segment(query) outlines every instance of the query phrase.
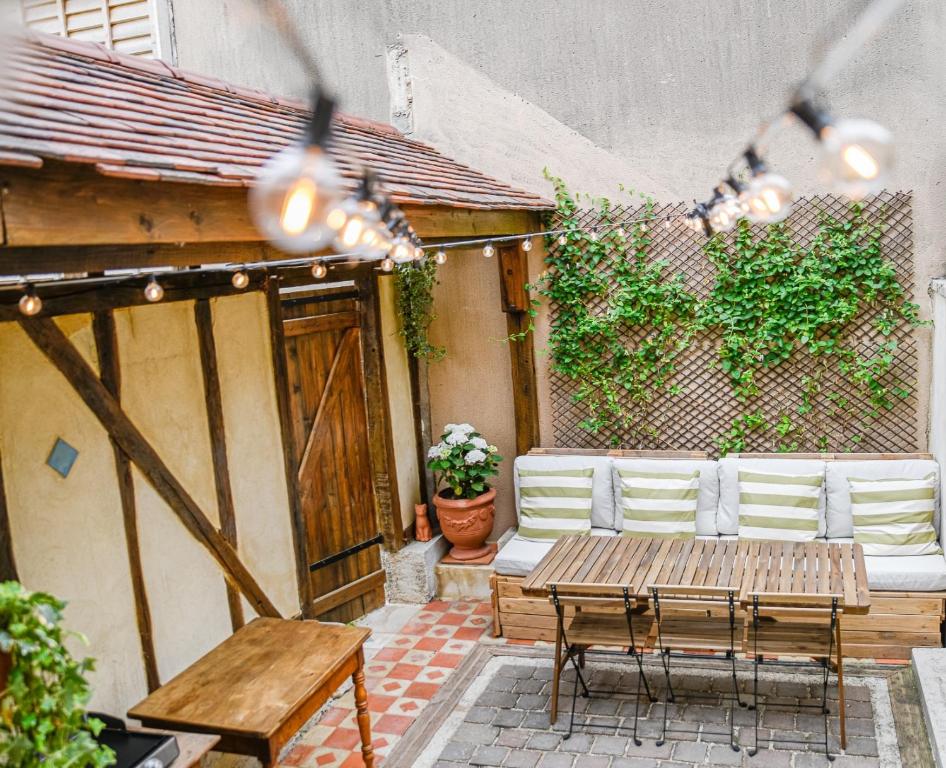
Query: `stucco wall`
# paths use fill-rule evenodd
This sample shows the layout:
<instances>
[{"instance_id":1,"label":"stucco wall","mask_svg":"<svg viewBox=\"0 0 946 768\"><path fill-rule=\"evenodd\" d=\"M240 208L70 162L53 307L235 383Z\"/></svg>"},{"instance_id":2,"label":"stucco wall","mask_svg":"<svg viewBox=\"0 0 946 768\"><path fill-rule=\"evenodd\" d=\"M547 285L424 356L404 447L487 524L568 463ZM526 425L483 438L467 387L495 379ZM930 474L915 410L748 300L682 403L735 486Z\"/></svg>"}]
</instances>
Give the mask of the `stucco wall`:
<instances>
[{"instance_id":1,"label":"stucco wall","mask_svg":"<svg viewBox=\"0 0 946 768\"><path fill-rule=\"evenodd\" d=\"M88 653L99 660L93 679L93 707L121 715L146 692L112 451L106 433L62 377L13 322L0 324L0 447L15 557L22 582L29 588L49 591L68 601L67 625L89 637ZM213 301L213 313L240 554L265 591L286 616L298 613L297 589L264 297L255 293ZM176 302L116 311L124 409L212 521L218 521L202 382L192 302ZM199 545L136 469L134 475L143 566L153 622L157 661L162 681L170 678L231 633L222 574L205 549ZM94 367L95 354L90 315L59 318L59 324ZM73 471L64 479L44 464L57 435L80 450ZM246 606L247 620L255 614Z\"/></svg>"},{"instance_id":2,"label":"stucco wall","mask_svg":"<svg viewBox=\"0 0 946 768\"><path fill-rule=\"evenodd\" d=\"M599 194L622 184L656 194L663 201L703 199L760 120L776 112L827 41L843 31L868 0L753 2L746 0L704 0L688 4L639 0L528 0L512 3L502 0L363 3L356 0L287 0L290 11L348 112L390 121L392 104L417 137L504 180L539 177L538 161L576 181L578 187ZM937 0L915 0L904 5L884 31L833 80L825 95L836 114L869 117L888 125L897 139L898 163L890 187L915 191L916 296L923 299L929 279L945 271L941 244L946 237L946 191L939 181L946 175L946 134L937 128L946 122L946 6ZM249 21L243 0L173 0L180 64L242 83L304 95L304 80L265 25ZM803 132L791 129L772 142L770 157L802 193L821 190L812 161L817 149ZM929 381L929 333L921 332L921 382ZM922 390L917 430L924 435L928 419L928 399ZM596 156L587 142L617 159L613 164L585 163ZM533 150L555 139L542 161ZM387 57L388 47L401 45L407 54ZM390 77L389 62L408 71ZM391 91L401 88L407 76L409 92Z\"/></svg>"}]
</instances>

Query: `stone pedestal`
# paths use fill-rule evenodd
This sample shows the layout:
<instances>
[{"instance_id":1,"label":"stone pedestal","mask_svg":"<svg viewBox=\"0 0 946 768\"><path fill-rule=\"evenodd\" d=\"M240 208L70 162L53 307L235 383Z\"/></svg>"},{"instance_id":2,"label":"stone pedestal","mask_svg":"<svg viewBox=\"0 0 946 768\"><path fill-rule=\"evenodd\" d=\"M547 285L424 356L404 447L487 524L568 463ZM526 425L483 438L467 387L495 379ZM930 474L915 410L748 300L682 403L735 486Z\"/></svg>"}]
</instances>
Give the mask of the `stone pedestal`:
<instances>
[{"instance_id":1,"label":"stone pedestal","mask_svg":"<svg viewBox=\"0 0 946 768\"><path fill-rule=\"evenodd\" d=\"M946 768L946 648L914 648L912 655L912 661L918 684L923 706L924 715L933 753L937 768Z\"/></svg>"},{"instance_id":2,"label":"stone pedestal","mask_svg":"<svg viewBox=\"0 0 946 768\"><path fill-rule=\"evenodd\" d=\"M448 552L451 544L439 533L427 542L413 542L396 553L390 553L382 550L382 563L387 575L386 598L389 603L426 603L435 596L436 586L434 570L436 565Z\"/></svg>"}]
</instances>

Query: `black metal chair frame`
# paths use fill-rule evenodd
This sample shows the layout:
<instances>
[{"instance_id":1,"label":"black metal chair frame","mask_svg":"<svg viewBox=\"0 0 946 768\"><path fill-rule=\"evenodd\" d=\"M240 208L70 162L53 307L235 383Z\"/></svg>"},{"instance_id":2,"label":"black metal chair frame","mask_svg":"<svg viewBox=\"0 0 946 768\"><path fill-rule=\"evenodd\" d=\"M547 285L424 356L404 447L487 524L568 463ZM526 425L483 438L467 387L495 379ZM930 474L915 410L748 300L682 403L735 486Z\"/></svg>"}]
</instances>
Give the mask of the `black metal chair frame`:
<instances>
[{"instance_id":1,"label":"black metal chair frame","mask_svg":"<svg viewBox=\"0 0 946 768\"><path fill-rule=\"evenodd\" d=\"M658 650L663 666L667 685L667 693L664 702L661 735L656 743L658 747L666 742L669 703L676 701L671 678L671 658L684 658L688 660L721 660L720 655L705 653L676 653L669 647L664 647L662 631L660 587L652 586L651 591L657 628ZM729 732L730 746L734 752L740 752L740 747L736 740L732 702L737 702L740 707L746 707L747 703L742 701L739 693L736 666L736 647L735 642L736 620L735 595L734 590L726 590L730 636L730 644L724 658L730 660L733 694L721 694L724 700L730 701L730 728ZM698 701L709 697L691 693L687 698ZM700 598L708 604L719 601ZM700 733L708 733L704 729ZM725 735L721 733L709 735Z\"/></svg>"},{"instance_id":2,"label":"black metal chair frame","mask_svg":"<svg viewBox=\"0 0 946 768\"><path fill-rule=\"evenodd\" d=\"M799 708L812 708L821 710L824 718L824 749L827 760L832 763L836 757L829 750L828 721L830 711L827 705L827 695L830 677L830 665L838 616L838 597L834 596L831 601L830 620L827 654L818 665L822 670L822 695L820 704L801 704L793 705ZM759 710L758 705L758 677L759 667L765 664L792 667L803 667L810 668L816 665L809 662L793 661L774 661L766 662L758 650L758 631L760 622L759 607L759 595L753 595L752 616L754 634L753 661L753 708L755 712L754 737L754 746L746 751L753 757L758 751ZM812 745L811 741L799 739L778 738L770 739L770 743Z\"/></svg>"},{"instance_id":3,"label":"black metal chair frame","mask_svg":"<svg viewBox=\"0 0 946 768\"><path fill-rule=\"evenodd\" d=\"M650 702L657 701L651 691L644 672L642 654L638 652L635 637L633 614L634 605L628 587L623 587L623 599L630 643L627 652L611 652L602 650L588 651L586 647L572 644L568 641L564 619L564 607L560 601L557 585L553 584L550 587L551 600L558 616L558 626L560 627L562 646L565 650L566 663L570 661L576 673L572 693L568 732L563 736L563 740L569 739L574 732L575 722L575 708L579 684L584 698L591 698L592 694L616 695L616 691L588 688L581 670L586 653L599 657L608 657L625 659L629 656L635 660L638 670L638 678L635 699L633 738L635 745L640 746L642 742L638 736L638 726L642 684ZM580 722L578 727L594 727L586 722Z\"/></svg>"}]
</instances>

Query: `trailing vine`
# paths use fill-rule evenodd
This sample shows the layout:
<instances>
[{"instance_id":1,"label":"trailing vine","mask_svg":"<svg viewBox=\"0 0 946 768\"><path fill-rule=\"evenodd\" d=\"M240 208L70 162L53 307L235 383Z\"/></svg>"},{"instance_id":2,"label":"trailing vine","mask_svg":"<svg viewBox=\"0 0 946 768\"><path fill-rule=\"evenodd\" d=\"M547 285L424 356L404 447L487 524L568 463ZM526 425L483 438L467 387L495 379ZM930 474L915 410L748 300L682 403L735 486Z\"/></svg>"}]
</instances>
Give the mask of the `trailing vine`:
<instances>
[{"instance_id":1,"label":"trailing vine","mask_svg":"<svg viewBox=\"0 0 946 768\"><path fill-rule=\"evenodd\" d=\"M883 411L892 409L896 399L910 397L908 385L889 376L897 350L892 334L902 323L919 326L918 306L909 300L881 246L882 225L866 219L860 206L852 205L849 218L839 220L823 214L818 232L808 246L797 243L786 225L771 226L760 236L743 221L733 237L714 236L703 247L717 274L709 295L701 301L687 290L683 274L668 274L666 262L650 258L650 226L632 225L627 232L616 227L609 200L596 201L602 237L589 237L578 204L561 179L551 177L556 195L555 227L569 231L565 245L548 242L547 270L533 289L555 306L549 341L553 370L575 382L574 400L586 410L581 426L592 433L606 433L613 444L645 438L659 443L660 436L649 420L649 405L658 394L678 394L676 359L697 333L721 336L718 362L743 410L716 442L721 453L743 450L750 435L770 435L773 450L790 451L812 441L824 451L829 441L828 435L805 435L797 419L821 405L843 424L851 450L861 439L860 432ZM754 401L759 394L759 371L787 363L799 350L811 356L811 370L802 382L801 405L782 409L769 421ZM853 321L866 312L871 314L877 340L870 349L848 337ZM826 389L825 373L836 370L851 387L843 393ZM653 219L653 203L645 198L642 217Z\"/></svg>"},{"instance_id":2,"label":"trailing vine","mask_svg":"<svg viewBox=\"0 0 946 768\"><path fill-rule=\"evenodd\" d=\"M404 339L408 352L415 357L433 361L442 359L446 352L445 348L431 345L428 334L430 326L434 319L432 290L437 281L437 265L433 259L428 258L418 262L409 262L397 265L394 269L396 301L401 323L400 331Z\"/></svg>"}]
</instances>

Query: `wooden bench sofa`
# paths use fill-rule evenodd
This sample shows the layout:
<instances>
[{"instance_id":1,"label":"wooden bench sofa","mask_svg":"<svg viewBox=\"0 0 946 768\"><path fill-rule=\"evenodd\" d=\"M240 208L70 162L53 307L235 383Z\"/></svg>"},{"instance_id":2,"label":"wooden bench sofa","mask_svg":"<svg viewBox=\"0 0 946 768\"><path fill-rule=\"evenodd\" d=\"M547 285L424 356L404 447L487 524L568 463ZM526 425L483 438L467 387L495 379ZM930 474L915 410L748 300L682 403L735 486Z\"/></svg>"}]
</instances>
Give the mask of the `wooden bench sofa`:
<instances>
[{"instance_id":1,"label":"wooden bench sofa","mask_svg":"<svg viewBox=\"0 0 946 768\"><path fill-rule=\"evenodd\" d=\"M616 461L630 467L657 469L657 464L667 464L670 471L700 469L699 504L697 514L697 536L735 537L738 529L738 468L768 467L769 471L788 473L823 468L825 475L820 533L829 541L851 541L853 535L847 478L917 478L940 470L930 454L737 454L714 462L701 452L537 449L517 458L514 466L536 469L595 467L592 516L592 535L619 535L621 516L615 498L612 467ZM912 647L942 647L946 612L946 558L942 554L913 557L864 557L871 589L871 609L869 615L844 617L845 656L850 658L909 659ZM520 587L523 578L551 547L553 542L527 541L516 534L500 551L494 563L495 571L491 579L494 634L511 639L554 641L555 621L553 608L546 600L524 597ZM935 524L940 529L940 500L937 494ZM516 479L518 513L518 473Z\"/></svg>"}]
</instances>

